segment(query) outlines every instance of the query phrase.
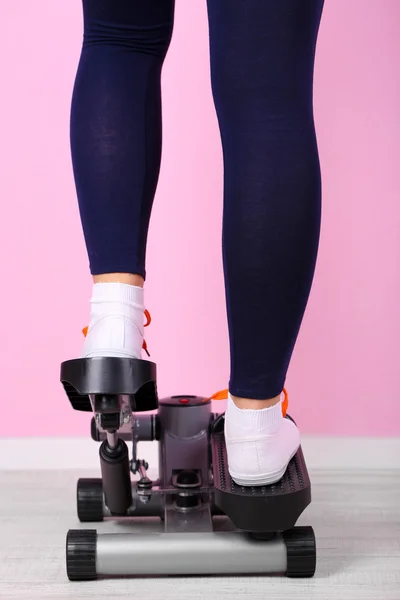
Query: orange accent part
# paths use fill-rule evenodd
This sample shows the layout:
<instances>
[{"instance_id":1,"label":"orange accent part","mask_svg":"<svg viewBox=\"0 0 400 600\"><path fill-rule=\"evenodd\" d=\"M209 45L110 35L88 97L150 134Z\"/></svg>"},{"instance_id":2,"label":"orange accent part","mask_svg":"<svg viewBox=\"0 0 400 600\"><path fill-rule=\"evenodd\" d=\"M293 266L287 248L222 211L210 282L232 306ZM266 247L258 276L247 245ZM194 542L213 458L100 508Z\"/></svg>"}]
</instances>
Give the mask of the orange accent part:
<instances>
[{"instance_id":1,"label":"orange accent part","mask_svg":"<svg viewBox=\"0 0 400 600\"><path fill-rule=\"evenodd\" d=\"M203 402L205 402L209 400L226 400L228 397L228 389L227 389L217 392L210 397L203 400Z\"/></svg>"},{"instance_id":2,"label":"orange accent part","mask_svg":"<svg viewBox=\"0 0 400 600\"><path fill-rule=\"evenodd\" d=\"M149 325L150 325L151 321L151 316L148 310L146 309L145 308L144 313L145 314L147 321L145 325L143 326L146 327Z\"/></svg>"},{"instance_id":3,"label":"orange accent part","mask_svg":"<svg viewBox=\"0 0 400 600\"><path fill-rule=\"evenodd\" d=\"M150 354L147 348L147 344L145 340L143 340L143 344L142 347L147 354L149 357L150 355Z\"/></svg>"},{"instance_id":4,"label":"orange accent part","mask_svg":"<svg viewBox=\"0 0 400 600\"><path fill-rule=\"evenodd\" d=\"M203 402L205 402L209 400L225 400L228 398L228 394L229 390L225 389L217 392L210 397L203 400ZM282 411L283 417L286 417L288 406L288 393L286 389L285 388L283 389L284 397L282 404Z\"/></svg>"},{"instance_id":5,"label":"orange accent part","mask_svg":"<svg viewBox=\"0 0 400 600\"><path fill-rule=\"evenodd\" d=\"M88 332L88 326L84 327L82 330L82 334L83 332L84 337L86 337Z\"/></svg>"},{"instance_id":6,"label":"orange accent part","mask_svg":"<svg viewBox=\"0 0 400 600\"><path fill-rule=\"evenodd\" d=\"M148 310L146 309L145 308L144 313L146 317L146 324L143 326L146 327L151 324L151 316ZM147 354L149 357L150 355L150 354L148 350L146 341L144 339L142 347Z\"/></svg>"},{"instance_id":7,"label":"orange accent part","mask_svg":"<svg viewBox=\"0 0 400 600\"><path fill-rule=\"evenodd\" d=\"M283 417L286 417L288 406L288 393L286 389L284 388L283 387L284 398L282 404L282 411Z\"/></svg>"}]
</instances>

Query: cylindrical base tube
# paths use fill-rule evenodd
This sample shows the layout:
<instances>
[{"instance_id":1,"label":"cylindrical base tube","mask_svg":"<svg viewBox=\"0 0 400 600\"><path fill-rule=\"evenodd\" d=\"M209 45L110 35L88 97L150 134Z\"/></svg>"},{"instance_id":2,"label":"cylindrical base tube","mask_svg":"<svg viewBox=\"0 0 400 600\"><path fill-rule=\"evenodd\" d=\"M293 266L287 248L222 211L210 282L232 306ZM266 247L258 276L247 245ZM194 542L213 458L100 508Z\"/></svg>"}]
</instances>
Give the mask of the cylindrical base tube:
<instances>
[{"instance_id":1,"label":"cylindrical base tube","mask_svg":"<svg viewBox=\"0 0 400 600\"><path fill-rule=\"evenodd\" d=\"M286 546L281 535L270 541L261 541L253 539L245 534L234 532L219 532L217 533L166 533L154 535L130 534L97 534L96 571L98 576L125 575L168 575L270 573L285 573L287 566Z\"/></svg>"}]
</instances>

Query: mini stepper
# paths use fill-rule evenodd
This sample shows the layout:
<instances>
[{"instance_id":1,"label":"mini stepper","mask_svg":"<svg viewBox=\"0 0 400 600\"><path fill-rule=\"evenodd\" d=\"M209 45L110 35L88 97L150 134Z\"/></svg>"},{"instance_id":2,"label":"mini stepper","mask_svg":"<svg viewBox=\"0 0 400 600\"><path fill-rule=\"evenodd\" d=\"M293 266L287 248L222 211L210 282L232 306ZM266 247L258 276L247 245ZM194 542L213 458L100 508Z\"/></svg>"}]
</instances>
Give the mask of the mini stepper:
<instances>
[{"instance_id":1,"label":"mini stepper","mask_svg":"<svg viewBox=\"0 0 400 600\"><path fill-rule=\"evenodd\" d=\"M66 361L61 366L61 381L74 410L92 411L91 436L99 445L101 479L79 479L77 487L77 510L79 520L84 523L102 522L105 518L130 519L132 529L130 533L103 534L94 529L69 530L66 542L66 566L69 579L81 581L111 576L245 574L284 574L289 577L313 577L316 566L316 551L314 531L311 527L295 526L299 517L311 501L310 481L301 447L290 462L283 478L273 485L245 487L236 485L229 475L224 434L224 414L213 414L210 400L203 396L179 395L158 399L155 362L138 359L101 357ZM136 455L140 441L158 441L158 479L152 481L147 474L148 463ZM149 517L160 519L163 524L163 532L156 534L135 533L135 520ZM132 445L131 458L126 441Z\"/></svg>"}]
</instances>

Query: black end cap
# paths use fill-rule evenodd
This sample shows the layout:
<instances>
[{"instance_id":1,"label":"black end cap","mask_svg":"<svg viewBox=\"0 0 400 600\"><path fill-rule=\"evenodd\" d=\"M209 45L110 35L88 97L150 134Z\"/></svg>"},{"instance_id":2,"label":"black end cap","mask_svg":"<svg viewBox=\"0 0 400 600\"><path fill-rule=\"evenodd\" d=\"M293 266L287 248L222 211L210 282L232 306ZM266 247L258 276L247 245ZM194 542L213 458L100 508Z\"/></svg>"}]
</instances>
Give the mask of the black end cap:
<instances>
[{"instance_id":1,"label":"black end cap","mask_svg":"<svg viewBox=\"0 0 400 600\"><path fill-rule=\"evenodd\" d=\"M97 442L101 441L100 437L100 433L97 427L96 422L94 417L92 417L91 422L91 436L93 440Z\"/></svg>"},{"instance_id":2,"label":"black end cap","mask_svg":"<svg viewBox=\"0 0 400 600\"><path fill-rule=\"evenodd\" d=\"M294 578L302 578L314 576L316 568L316 542L314 532L311 526L299 526L283 532L283 536L287 551L287 567L286 576Z\"/></svg>"},{"instance_id":3,"label":"black end cap","mask_svg":"<svg viewBox=\"0 0 400 600\"><path fill-rule=\"evenodd\" d=\"M102 479L96 478L91 479L79 479L77 485L77 509L78 517L81 522L99 522L103 521L103 488Z\"/></svg>"},{"instance_id":4,"label":"black end cap","mask_svg":"<svg viewBox=\"0 0 400 600\"><path fill-rule=\"evenodd\" d=\"M66 560L67 574L70 581L81 581L94 580L97 578L96 567L96 556L97 534L97 530L70 530L67 535L66 542Z\"/></svg>"}]
</instances>

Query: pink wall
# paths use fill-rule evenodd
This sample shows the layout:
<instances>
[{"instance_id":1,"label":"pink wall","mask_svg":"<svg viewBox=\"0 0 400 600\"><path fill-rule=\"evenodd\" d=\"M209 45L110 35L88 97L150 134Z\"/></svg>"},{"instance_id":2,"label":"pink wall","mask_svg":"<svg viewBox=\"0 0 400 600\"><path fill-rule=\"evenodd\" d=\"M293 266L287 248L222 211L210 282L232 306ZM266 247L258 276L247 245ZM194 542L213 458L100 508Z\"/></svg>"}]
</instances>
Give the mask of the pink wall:
<instances>
[{"instance_id":1,"label":"pink wall","mask_svg":"<svg viewBox=\"0 0 400 600\"><path fill-rule=\"evenodd\" d=\"M400 377L398 344L400 337L400 238L399 167L400 145L400 3L396 0L327 0L318 43L315 79L315 109L323 177L323 227L318 265L310 302L288 376L291 410L304 433L391 435L400 433ZM13 0L2 5L1 66L1 166L2 230L0 240L3 285L0 297L2 412L0 422L0 435L86 435L89 416L72 412L58 380L60 361L77 356L82 343L81 329L87 322L91 284L75 196L69 150L69 104L81 42L81 12L79 0ZM177 1L175 34L164 72L164 154L161 178L153 214L148 253L147 306L154 320L146 335L153 360L158 363L160 394L185 393L209 394L228 385L228 350L220 246L222 177L220 144L210 90L205 0L195 2Z\"/></svg>"}]
</instances>

